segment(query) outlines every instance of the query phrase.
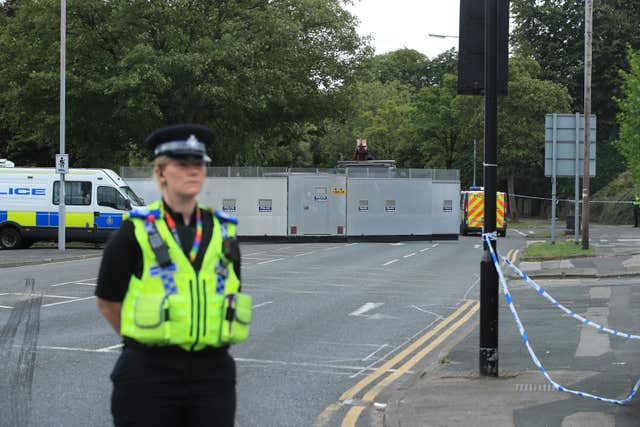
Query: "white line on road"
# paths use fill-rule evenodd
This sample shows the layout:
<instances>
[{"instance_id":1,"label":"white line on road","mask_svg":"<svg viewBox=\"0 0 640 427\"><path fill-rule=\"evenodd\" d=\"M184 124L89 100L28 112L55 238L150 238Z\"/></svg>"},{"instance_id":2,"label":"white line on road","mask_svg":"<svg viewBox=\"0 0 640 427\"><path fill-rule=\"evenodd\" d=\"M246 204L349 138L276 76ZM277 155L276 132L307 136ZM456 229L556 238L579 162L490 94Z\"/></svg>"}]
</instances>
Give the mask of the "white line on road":
<instances>
[{"instance_id":1,"label":"white line on road","mask_svg":"<svg viewBox=\"0 0 640 427\"><path fill-rule=\"evenodd\" d=\"M336 246L337 247L330 247L322 249L322 250L326 251L340 248Z\"/></svg>"},{"instance_id":2,"label":"white line on road","mask_svg":"<svg viewBox=\"0 0 640 427\"><path fill-rule=\"evenodd\" d=\"M81 279L74 281L65 282L54 284L49 285L53 287L61 286L69 284L75 284L79 282L85 282L94 281L98 278L97 277L93 277L94 278L83 279Z\"/></svg>"},{"instance_id":3,"label":"white line on road","mask_svg":"<svg viewBox=\"0 0 640 427\"><path fill-rule=\"evenodd\" d=\"M286 258L278 258L276 259L270 260L257 263L259 265L271 263L283 260Z\"/></svg>"},{"instance_id":4,"label":"white line on road","mask_svg":"<svg viewBox=\"0 0 640 427\"><path fill-rule=\"evenodd\" d=\"M416 252L414 252L403 256L404 258L408 258L416 255Z\"/></svg>"},{"instance_id":5,"label":"white line on road","mask_svg":"<svg viewBox=\"0 0 640 427\"><path fill-rule=\"evenodd\" d=\"M64 304L68 303L72 303L78 301L82 301L97 298L94 296L89 296L91 297L80 298L53 303L42 305L42 307L47 307Z\"/></svg>"},{"instance_id":6,"label":"white line on road","mask_svg":"<svg viewBox=\"0 0 640 427\"><path fill-rule=\"evenodd\" d=\"M108 350L110 351L100 349L96 350L97 349L77 348L70 347L50 346L39 346L36 348L40 349L53 350L76 351L80 352L103 353L114 353L117 351L113 350Z\"/></svg>"},{"instance_id":7,"label":"white line on road","mask_svg":"<svg viewBox=\"0 0 640 427\"><path fill-rule=\"evenodd\" d=\"M423 309L420 307L415 305L411 305L410 308L413 308L424 313L432 315L438 319L443 319L445 318L437 313L427 310Z\"/></svg>"},{"instance_id":8,"label":"white line on road","mask_svg":"<svg viewBox=\"0 0 640 427\"><path fill-rule=\"evenodd\" d=\"M431 246L434 248L440 245L438 244L440 243L436 243Z\"/></svg>"},{"instance_id":9,"label":"white line on road","mask_svg":"<svg viewBox=\"0 0 640 427\"><path fill-rule=\"evenodd\" d=\"M474 247L474 249L477 249L481 247L483 245L479 244L475 244Z\"/></svg>"},{"instance_id":10,"label":"white line on road","mask_svg":"<svg viewBox=\"0 0 640 427\"><path fill-rule=\"evenodd\" d=\"M357 366L341 365L332 365L319 363L301 362L293 362L277 360L272 360L256 359L235 357L235 362L252 363L256 363L262 365L296 366L305 367L322 367L335 368L345 370L357 370L360 372L375 370L372 366L361 367ZM385 372L395 372L397 369L390 369ZM372 363L377 363L377 360Z\"/></svg>"},{"instance_id":11,"label":"white line on road","mask_svg":"<svg viewBox=\"0 0 640 427\"><path fill-rule=\"evenodd\" d=\"M11 306L0 305L0 308L11 309L15 308Z\"/></svg>"},{"instance_id":12,"label":"white line on road","mask_svg":"<svg viewBox=\"0 0 640 427\"><path fill-rule=\"evenodd\" d=\"M268 305L273 303L273 301L268 301L258 304L252 306L253 309Z\"/></svg>"},{"instance_id":13,"label":"white line on road","mask_svg":"<svg viewBox=\"0 0 640 427\"><path fill-rule=\"evenodd\" d=\"M298 257L307 255L315 253L315 251L310 251L312 252L307 252L298 254L293 257Z\"/></svg>"},{"instance_id":14,"label":"white line on road","mask_svg":"<svg viewBox=\"0 0 640 427\"><path fill-rule=\"evenodd\" d=\"M421 252L421 253L427 251L431 249L432 248L424 248L418 251Z\"/></svg>"},{"instance_id":15,"label":"white line on road","mask_svg":"<svg viewBox=\"0 0 640 427\"><path fill-rule=\"evenodd\" d=\"M380 351L386 347L390 347L390 345L385 343L378 347L378 348L361 360L361 361L365 362L372 358Z\"/></svg>"},{"instance_id":16,"label":"white line on road","mask_svg":"<svg viewBox=\"0 0 640 427\"><path fill-rule=\"evenodd\" d=\"M398 259L394 259L394 260L389 261L381 265L383 266L387 266L394 263L399 261Z\"/></svg>"},{"instance_id":17,"label":"white line on road","mask_svg":"<svg viewBox=\"0 0 640 427\"><path fill-rule=\"evenodd\" d=\"M359 242L355 242L353 243L349 243L344 246L351 246L359 244L357 243Z\"/></svg>"},{"instance_id":18,"label":"white line on road","mask_svg":"<svg viewBox=\"0 0 640 427\"><path fill-rule=\"evenodd\" d=\"M88 286L96 287L97 285L98 284L90 283L76 282L75 284L83 285Z\"/></svg>"},{"instance_id":19,"label":"white line on road","mask_svg":"<svg viewBox=\"0 0 640 427\"><path fill-rule=\"evenodd\" d=\"M619 238L618 241L623 242L640 242L640 239L631 239L623 238Z\"/></svg>"},{"instance_id":20,"label":"white line on road","mask_svg":"<svg viewBox=\"0 0 640 427\"><path fill-rule=\"evenodd\" d=\"M378 303L368 302L356 310L349 314L349 315L354 316L360 316L367 312L377 308L385 304L383 303Z\"/></svg>"},{"instance_id":21,"label":"white line on road","mask_svg":"<svg viewBox=\"0 0 640 427\"><path fill-rule=\"evenodd\" d=\"M405 243L399 242L395 243L390 243L391 246L401 246L405 245Z\"/></svg>"},{"instance_id":22,"label":"white line on road","mask_svg":"<svg viewBox=\"0 0 640 427\"><path fill-rule=\"evenodd\" d=\"M121 343L119 344L114 345L107 347L101 348L96 350L96 352L110 352L114 350L116 350L123 347L123 344Z\"/></svg>"},{"instance_id":23,"label":"white line on road","mask_svg":"<svg viewBox=\"0 0 640 427\"><path fill-rule=\"evenodd\" d=\"M522 232L517 229L511 229L522 236L526 236L525 237L528 235Z\"/></svg>"}]
</instances>

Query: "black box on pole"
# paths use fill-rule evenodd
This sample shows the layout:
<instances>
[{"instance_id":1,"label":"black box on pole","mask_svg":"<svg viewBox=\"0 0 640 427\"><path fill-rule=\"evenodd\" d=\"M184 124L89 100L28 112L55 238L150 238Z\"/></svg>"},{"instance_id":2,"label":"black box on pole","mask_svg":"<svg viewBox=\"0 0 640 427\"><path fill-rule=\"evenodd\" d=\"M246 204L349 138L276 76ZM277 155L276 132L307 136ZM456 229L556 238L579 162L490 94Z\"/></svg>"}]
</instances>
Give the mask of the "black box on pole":
<instances>
[{"instance_id":1,"label":"black box on pole","mask_svg":"<svg viewBox=\"0 0 640 427\"><path fill-rule=\"evenodd\" d=\"M485 2L481 0L460 0L460 15L458 61L458 93L465 95L482 95L484 91L484 8ZM497 81L497 91L499 95L508 95L508 76L509 0L498 0L498 24L497 28L498 36L497 54L498 58Z\"/></svg>"}]
</instances>

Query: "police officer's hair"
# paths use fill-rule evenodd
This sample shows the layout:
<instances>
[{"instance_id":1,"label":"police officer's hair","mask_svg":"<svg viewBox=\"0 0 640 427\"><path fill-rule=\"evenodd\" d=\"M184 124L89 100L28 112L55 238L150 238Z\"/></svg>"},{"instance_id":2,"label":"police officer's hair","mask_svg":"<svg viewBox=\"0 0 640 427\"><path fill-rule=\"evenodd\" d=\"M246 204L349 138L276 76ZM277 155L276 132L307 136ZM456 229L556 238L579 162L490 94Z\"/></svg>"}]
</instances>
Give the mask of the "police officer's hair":
<instances>
[{"instance_id":1,"label":"police officer's hair","mask_svg":"<svg viewBox=\"0 0 640 427\"><path fill-rule=\"evenodd\" d=\"M166 181L164 184L157 180L155 172L156 169L159 169L161 175L164 170L170 161L169 157L165 155L160 155L154 159L153 165L154 169L154 178L156 182L157 187L162 191L166 185Z\"/></svg>"}]
</instances>

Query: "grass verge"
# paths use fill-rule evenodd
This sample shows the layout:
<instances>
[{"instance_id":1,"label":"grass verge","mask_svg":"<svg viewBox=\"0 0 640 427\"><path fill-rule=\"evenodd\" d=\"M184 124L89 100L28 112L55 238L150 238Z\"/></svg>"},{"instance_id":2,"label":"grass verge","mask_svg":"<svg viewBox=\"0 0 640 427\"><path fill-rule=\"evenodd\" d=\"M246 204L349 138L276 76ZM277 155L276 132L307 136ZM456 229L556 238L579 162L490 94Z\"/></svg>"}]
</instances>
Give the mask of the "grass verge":
<instances>
[{"instance_id":1,"label":"grass verge","mask_svg":"<svg viewBox=\"0 0 640 427\"><path fill-rule=\"evenodd\" d=\"M574 241L559 241L554 244L550 242L538 242L530 244L526 249L521 258L528 261L537 260L537 261L548 260L563 259L575 257L586 256L586 257L595 255L593 248L587 250L583 250L580 244L576 245Z\"/></svg>"}]
</instances>

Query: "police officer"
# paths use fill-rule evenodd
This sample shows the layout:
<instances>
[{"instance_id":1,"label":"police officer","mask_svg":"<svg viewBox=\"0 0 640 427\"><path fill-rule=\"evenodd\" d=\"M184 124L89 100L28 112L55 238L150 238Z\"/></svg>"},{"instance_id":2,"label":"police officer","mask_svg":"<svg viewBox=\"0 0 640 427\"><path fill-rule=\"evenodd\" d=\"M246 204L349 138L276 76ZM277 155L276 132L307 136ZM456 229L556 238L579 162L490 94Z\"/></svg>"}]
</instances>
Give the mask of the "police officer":
<instances>
[{"instance_id":1,"label":"police officer","mask_svg":"<svg viewBox=\"0 0 640 427\"><path fill-rule=\"evenodd\" d=\"M240 292L240 253L235 234L237 220L222 213L198 206L196 199L202 188L206 173L205 163L210 161L205 148L213 142L213 133L205 127L196 125L179 125L156 130L145 141L154 153L154 176L162 192L162 199L142 209L133 210L105 247L96 289L97 307L110 324L123 338L123 350L111 374L113 385L111 410L115 426L233 426L236 406L235 363L228 351L229 345L247 339L251 317L251 298Z\"/></svg>"},{"instance_id":2,"label":"police officer","mask_svg":"<svg viewBox=\"0 0 640 427\"><path fill-rule=\"evenodd\" d=\"M640 211L640 197L637 193L633 201L634 217L634 227L638 227L639 223Z\"/></svg>"}]
</instances>

